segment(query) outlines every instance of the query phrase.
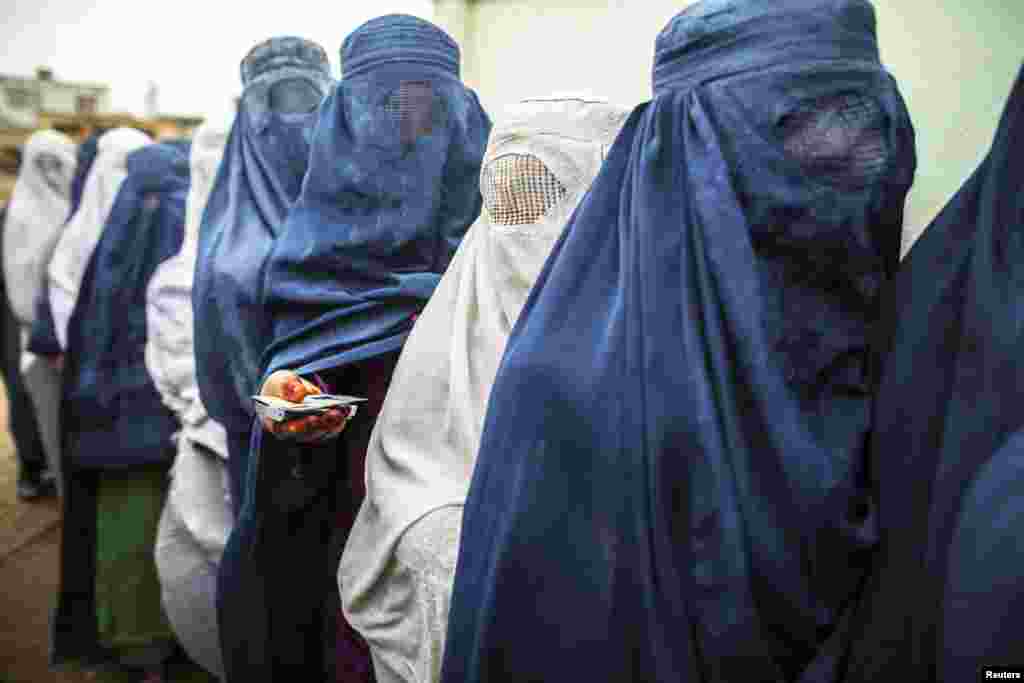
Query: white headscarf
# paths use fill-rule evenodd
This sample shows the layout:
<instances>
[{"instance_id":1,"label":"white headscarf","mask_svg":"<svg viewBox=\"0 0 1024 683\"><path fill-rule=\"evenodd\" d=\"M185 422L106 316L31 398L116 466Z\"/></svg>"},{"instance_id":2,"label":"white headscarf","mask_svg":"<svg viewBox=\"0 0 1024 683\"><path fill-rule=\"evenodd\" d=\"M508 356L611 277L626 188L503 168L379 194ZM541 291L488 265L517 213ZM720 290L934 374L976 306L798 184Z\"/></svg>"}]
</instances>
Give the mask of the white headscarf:
<instances>
[{"instance_id":1,"label":"white headscarf","mask_svg":"<svg viewBox=\"0 0 1024 683\"><path fill-rule=\"evenodd\" d=\"M464 505L479 445L489 394L510 332L552 247L596 174L628 111L593 98L552 97L525 100L507 110L503 121L493 129L480 178L486 208L463 240L451 264L406 341L368 447L366 462L366 496L346 545L338 575L345 615L372 645L402 639L400 622L404 600L388 594L388 570L400 537L417 520L440 507ZM548 172L521 176L515 169L536 168L538 159ZM561 185L561 198L552 206L542 200ZM500 215L519 215L517 225L498 225ZM546 214L533 222L535 215L546 208Z\"/></svg>"},{"instance_id":2,"label":"white headscarf","mask_svg":"<svg viewBox=\"0 0 1024 683\"><path fill-rule=\"evenodd\" d=\"M76 166L75 145L67 136L52 130L42 130L31 135L25 143L21 167L9 206L3 232L3 267L8 296L13 314L22 326L29 327L35 319L35 302L44 280L46 267L49 263L66 221L70 203L70 187Z\"/></svg>"},{"instance_id":3,"label":"white headscarf","mask_svg":"<svg viewBox=\"0 0 1024 683\"><path fill-rule=\"evenodd\" d=\"M227 456L226 435L222 426L209 418L199 396L193 351L193 318L191 296L199 231L203 212L214 181L231 125L231 120L219 117L207 121L198 128L192 139L190 166L190 185L186 209L185 234L180 252L160 265L151 279L147 291L147 342L145 352L147 368L166 405L174 411L182 424L182 436L200 443L223 457Z\"/></svg>"},{"instance_id":4,"label":"white headscarf","mask_svg":"<svg viewBox=\"0 0 1024 683\"><path fill-rule=\"evenodd\" d=\"M62 349L66 350L68 326L78 295L80 284L113 206L119 189L127 174L126 161L130 153L152 142L146 134L132 128L116 128L102 135L97 142L97 156L86 181L80 206L68 223L59 240L48 269L49 296L57 339Z\"/></svg>"}]
</instances>

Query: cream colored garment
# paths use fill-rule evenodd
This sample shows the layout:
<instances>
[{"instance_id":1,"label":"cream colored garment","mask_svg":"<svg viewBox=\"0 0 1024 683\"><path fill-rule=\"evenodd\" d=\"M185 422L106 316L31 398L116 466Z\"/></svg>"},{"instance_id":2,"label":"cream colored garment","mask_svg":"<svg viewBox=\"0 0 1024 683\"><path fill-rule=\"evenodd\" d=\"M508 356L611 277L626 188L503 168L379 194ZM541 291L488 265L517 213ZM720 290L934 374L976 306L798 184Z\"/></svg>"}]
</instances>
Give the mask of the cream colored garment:
<instances>
[{"instance_id":1,"label":"cream colored garment","mask_svg":"<svg viewBox=\"0 0 1024 683\"><path fill-rule=\"evenodd\" d=\"M80 206L63 231L55 249L48 270L49 297L57 339L62 349L66 351L68 326L77 298L82 279L115 201L119 189L127 174L126 161L130 153L152 142L146 134L131 128L116 128L102 135L98 140L96 159L87 177Z\"/></svg>"},{"instance_id":2,"label":"cream colored garment","mask_svg":"<svg viewBox=\"0 0 1024 683\"><path fill-rule=\"evenodd\" d=\"M219 678L224 677L216 610L216 585L219 562L233 525L226 466L227 449L225 429L208 415L200 399L195 372L191 294L201 217L215 179L232 121L218 117L206 122L195 131L191 147L189 196L187 200L185 232L181 252L158 266L147 288L147 341L145 352L146 366L165 404L175 413L181 423L170 491L163 510L155 548L155 559L161 584L163 606L176 637L191 659Z\"/></svg>"},{"instance_id":3,"label":"cream colored garment","mask_svg":"<svg viewBox=\"0 0 1024 683\"><path fill-rule=\"evenodd\" d=\"M25 350L32 325L36 316L35 304L46 277L46 270L65 225L70 204L70 187L76 166L75 145L69 138L55 131L46 130L33 133L25 144L20 172L9 207L3 233L4 274L11 310L20 327L21 347L20 370L35 411L40 435L50 471L55 477L59 491L63 484L60 475L59 448L59 426L60 374L43 359Z\"/></svg>"},{"instance_id":4,"label":"cream colored garment","mask_svg":"<svg viewBox=\"0 0 1024 683\"><path fill-rule=\"evenodd\" d=\"M218 567L232 527L232 513L225 501L224 462L187 439L179 439L178 454L175 461L169 493L161 517L156 539L154 557L160 582L163 608L177 639L192 660L219 678L224 677L216 610L216 588Z\"/></svg>"},{"instance_id":5,"label":"cream colored garment","mask_svg":"<svg viewBox=\"0 0 1024 683\"><path fill-rule=\"evenodd\" d=\"M35 319L35 302L44 282L45 272L64 226L70 206L70 187L76 166L75 145L67 136L52 130L43 130L32 134L25 143L20 170L9 206L3 233L4 276L12 312L22 327L30 327Z\"/></svg>"},{"instance_id":6,"label":"cream colored garment","mask_svg":"<svg viewBox=\"0 0 1024 683\"><path fill-rule=\"evenodd\" d=\"M338 575L344 613L371 646L378 683L405 681L426 683L438 680L458 539L458 526L478 449L488 398L510 331L555 241L600 168L603 158L629 111L588 97L553 96L526 100L510 108L491 136L480 180L486 208L465 237L451 264L407 339L369 445L366 464L367 494L345 548Z\"/></svg>"},{"instance_id":7,"label":"cream colored garment","mask_svg":"<svg viewBox=\"0 0 1024 683\"><path fill-rule=\"evenodd\" d=\"M231 126L231 120L219 117L207 121L198 128L192 140L190 167L190 185L186 208L186 220L183 242L180 252L157 267L147 289L147 342L144 353L147 368L165 404L175 413L182 425L181 436L201 444L223 458L227 458L226 433L220 424L209 418L199 396L193 347L193 314L191 296L199 232L204 208L212 188Z\"/></svg>"}]
</instances>

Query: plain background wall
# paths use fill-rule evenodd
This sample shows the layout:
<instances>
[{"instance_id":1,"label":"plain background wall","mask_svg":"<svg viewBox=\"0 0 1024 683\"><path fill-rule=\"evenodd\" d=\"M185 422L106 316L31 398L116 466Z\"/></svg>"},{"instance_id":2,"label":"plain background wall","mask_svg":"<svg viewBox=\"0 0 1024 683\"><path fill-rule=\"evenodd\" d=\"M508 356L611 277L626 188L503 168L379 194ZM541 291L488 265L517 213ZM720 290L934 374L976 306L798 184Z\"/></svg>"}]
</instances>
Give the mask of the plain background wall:
<instances>
[{"instance_id":1,"label":"plain background wall","mask_svg":"<svg viewBox=\"0 0 1024 683\"><path fill-rule=\"evenodd\" d=\"M972 171L989 146L1003 105L1024 56L1024 0L875 0L882 60L898 81L917 132L918 173L907 206L904 241L905 249ZM655 36L675 14L693 2L686 0L477 0L435 0L435 19L462 44L464 81L476 90L493 118L499 118L502 108L524 97L570 91L588 91L630 107L651 97L650 76Z\"/></svg>"}]
</instances>

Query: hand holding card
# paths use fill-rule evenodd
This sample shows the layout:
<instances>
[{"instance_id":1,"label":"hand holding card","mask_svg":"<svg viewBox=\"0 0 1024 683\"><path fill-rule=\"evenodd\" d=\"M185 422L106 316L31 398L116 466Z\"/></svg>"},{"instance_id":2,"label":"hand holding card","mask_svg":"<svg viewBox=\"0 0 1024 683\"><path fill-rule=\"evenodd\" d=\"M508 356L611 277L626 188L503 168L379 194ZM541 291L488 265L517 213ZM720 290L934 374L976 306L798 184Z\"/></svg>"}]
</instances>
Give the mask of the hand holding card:
<instances>
[{"instance_id":1,"label":"hand holding card","mask_svg":"<svg viewBox=\"0 0 1024 683\"><path fill-rule=\"evenodd\" d=\"M353 397L324 394L320 388L290 371L282 370L274 373L266 380L259 396L253 397L255 409L267 431L282 439L294 439L303 443L313 443L336 437L344 428L351 417L355 414L356 408L354 404L365 399Z\"/></svg>"}]
</instances>

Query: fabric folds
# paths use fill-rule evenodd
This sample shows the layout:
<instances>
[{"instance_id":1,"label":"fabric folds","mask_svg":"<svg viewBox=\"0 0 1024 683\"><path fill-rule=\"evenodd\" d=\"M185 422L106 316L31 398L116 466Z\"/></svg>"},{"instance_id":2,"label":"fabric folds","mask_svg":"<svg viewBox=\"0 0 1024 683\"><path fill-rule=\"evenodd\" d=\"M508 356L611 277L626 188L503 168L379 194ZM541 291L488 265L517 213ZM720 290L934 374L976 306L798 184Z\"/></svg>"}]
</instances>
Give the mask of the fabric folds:
<instances>
[{"instance_id":1,"label":"fabric folds","mask_svg":"<svg viewBox=\"0 0 1024 683\"><path fill-rule=\"evenodd\" d=\"M367 451L367 494L346 545L337 577L347 618L372 646L377 682L438 680L456 551L458 523L475 462L488 396L508 335L551 248L595 176L628 111L589 96L554 96L525 100L509 108L491 134L479 184L486 207L467 234L405 344ZM415 531L439 515L451 533ZM445 548L436 544L438 538L451 541Z\"/></svg>"},{"instance_id":2,"label":"fabric folds","mask_svg":"<svg viewBox=\"0 0 1024 683\"><path fill-rule=\"evenodd\" d=\"M62 353L62 348L58 339L53 315L50 303L48 266L52 256L52 250L47 263L47 274L44 278L34 304L35 312L33 324L29 333L27 348L33 353L44 355L56 355ZM66 227L80 206L86 180L98 154L98 141L103 133L93 131L78 147L76 153L76 165L70 188L70 205L62 226Z\"/></svg>"},{"instance_id":3,"label":"fabric folds","mask_svg":"<svg viewBox=\"0 0 1024 683\"><path fill-rule=\"evenodd\" d=\"M127 174L126 159L130 153L150 143L149 137L136 129L120 128L105 133L97 142L97 157L89 173L83 192L81 204L72 216L60 237L48 267L47 289L54 328L60 351L68 349L68 332L69 322L79 295L79 288L96 246Z\"/></svg>"},{"instance_id":4,"label":"fabric folds","mask_svg":"<svg viewBox=\"0 0 1024 683\"><path fill-rule=\"evenodd\" d=\"M4 249L3 273L12 312L21 326L29 327L35 319L35 303L42 289L45 271L64 225L70 205L71 184L76 170L75 144L68 138L57 131L43 130L33 134L25 143L21 167L9 206L3 231Z\"/></svg>"},{"instance_id":5,"label":"fabric folds","mask_svg":"<svg viewBox=\"0 0 1024 683\"><path fill-rule=\"evenodd\" d=\"M184 234L180 251L157 268L148 285L147 296L147 340L145 356L148 371L164 402L176 415L182 426L181 436L199 443L226 459L228 455L224 427L210 418L200 398L196 374L192 297L200 223L217 171L231 126L231 120L207 120L196 130L191 148L190 183L187 200Z\"/></svg>"},{"instance_id":6,"label":"fabric folds","mask_svg":"<svg viewBox=\"0 0 1024 683\"><path fill-rule=\"evenodd\" d=\"M263 308L273 321L272 340L261 361L261 378L281 367L307 375L320 372L339 390L363 391L370 400L343 437L316 447L278 442L254 427L242 510L224 555L218 586L219 612L228 681L268 681L287 676L371 678L367 650L341 618L335 581L338 559L361 496L362 462L373 416L384 393L396 353L482 205L476 183L491 123L475 96L448 67L422 63L416 44L428 52L452 42L435 25L407 15L389 15L369 21L344 40L341 56L345 74L319 109L305 182L267 263ZM407 62L396 56L375 64L370 54L391 45L396 31L407 36L397 43L411 55ZM350 70L365 57L372 66ZM282 581L296 589L281 592Z\"/></svg>"},{"instance_id":7,"label":"fabric folds","mask_svg":"<svg viewBox=\"0 0 1024 683\"><path fill-rule=\"evenodd\" d=\"M200 222L230 130L231 119L209 118L194 132L190 162L190 185L187 199L184 237L180 252L159 266L149 282L147 293L147 342L145 352L146 366L165 405L173 411L180 426L170 488L161 515L154 556L160 582L164 610L178 640L191 659L218 677L223 677L215 598L217 568L233 523L227 465L227 439L224 427L209 417L199 397L193 343L193 316L191 295Z\"/></svg>"},{"instance_id":8,"label":"fabric folds","mask_svg":"<svg viewBox=\"0 0 1024 683\"><path fill-rule=\"evenodd\" d=\"M68 358L65 369L64 430L72 435L73 443L67 455L76 467L104 468L168 461L172 435L178 430L173 414L164 406L145 366L146 324L146 286L158 265L176 253L182 244L189 177L187 158L173 145L151 144L128 155L125 166L125 177L84 275L69 327Z\"/></svg>"},{"instance_id":9,"label":"fabric folds","mask_svg":"<svg viewBox=\"0 0 1024 683\"><path fill-rule=\"evenodd\" d=\"M248 431L252 419L251 398L258 388L260 355L269 341L269 318L262 304L266 259L283 229L284 219L297 197L307 167L310 137L317 107L330 84L326 55L318 45L300 38L284 37L269 40L254 47L243 61L241 69L245 88L202 219L192 294L196 334L194 339L200 395L210 415L230 431Z\"/></svg>"},{"instance_id":10,"label":"fabric folds","mask_svg":"<svg viewBox=\"0 0 1024 683\"><path fill-rule=\"evenodd\" d=\"M843 680L959 681L978 675L979 667L1012 665L1024 650L1021 531L1024 520L1021 418L1016 410L1024 380L1020 356L1024 263L1021 236L1024 225L1024 71L1022 67L1004 110L991 148L982 163L912 247L887 297L886 357L876 407L870 466L883 543L853 621L852 648L841 658Z\"/></svg>"},{"instance_id":11,"label":"fabric folds","mask_svg":"<svg viewBox=\"0 0 1024 683\"><path fill-rule=\"evenodd\" d=\"M858 587L877 537L863 469L877 362L872 347L881 289L898 260L903 203L914 173L913 129L894 82L878 61L872 7L860 0L713 1L693 5L670 22L657 41L654 99L635 108L539 276L511 335L493 386L464 515L442 679L445 683L485 681L745 681L756 670L760 680L792 681L802 674Z\"/></svg>"},{"instance_id":12,"label":"fabric folds","mask_svg":"<svg viewBox=\"0 0 1024 683\"><path fill-rule=\"evenodd\" d=\"M152 558L168 468L175 451L172 438L178 427L173 413L162 402L145 367L147 283L158 265L181 249L188 184L188 160L176 146L151 144L127 154L115 200L83 272L69 324L61 403L63 480L65 493L61 551L61 582L53 624L52 662L126 662L125 656L140 657L153 668L169 654L173 636L160 608L160 586ZM91 176L82 205L98 202L109 187L92 183L93 177L104 178L108 168L101 152L96 176ZM81 234L92 228L83 224Z\"/></svg>"}]
</instances>

